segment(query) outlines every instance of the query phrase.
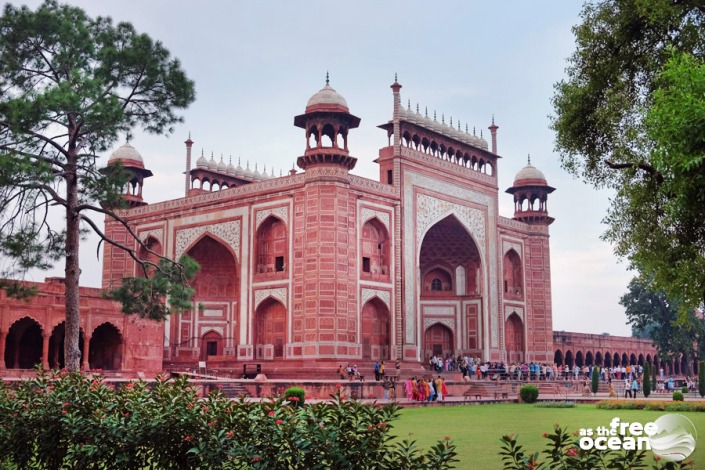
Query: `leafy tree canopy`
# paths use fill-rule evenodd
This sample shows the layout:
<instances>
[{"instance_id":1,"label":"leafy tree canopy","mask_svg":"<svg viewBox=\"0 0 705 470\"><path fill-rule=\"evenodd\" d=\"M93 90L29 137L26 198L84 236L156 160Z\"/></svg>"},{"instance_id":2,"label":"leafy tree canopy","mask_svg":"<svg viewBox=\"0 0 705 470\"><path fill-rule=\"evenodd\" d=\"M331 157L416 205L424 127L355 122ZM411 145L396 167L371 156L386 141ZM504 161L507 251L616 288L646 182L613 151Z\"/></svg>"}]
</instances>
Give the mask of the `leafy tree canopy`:
<instances>
[{"instance_id":1,"label":"leafy tree canopy","mask_svg":"<svg viewBox=\"0 0 705 470\"><path fill-rule=\"evenodd\" d=\"M702 304L705 298L705 194L702 190L705 176L703 129L705 125L705 68L705 4L695 0L603 0L586 4L582 13L582 23L574 27L577 49L568 61L567 79L555 84L553 128L556 132L556 144L564 168L597 187L610 186L617 191L605 220L608 226L605 239L612 242L618 255L628 259L633 267L653 278L653 282L686 311Z\"/></svg>"},{"instance_id":2,"label":"leafy tree canopy","mask_svg":"<svg viewBox=\"0 0 705 470\"><path fill-rule=\"evenodd\" d=\"M114 24L110 18L89 18L82 9L48 0L33 11L24 6L5 5L0 23L0 253L12 261L0 273L5 278L19 278L30 268L46 268L65 257L66 309L66 363L68 368L78 369L79 243L82 231L92 229L106 242L119 246L137 260L134 243L120 244L108 239L94 221L94 217L111 217L126 225L113 208L119 207L121 190L128 177L125 171L100 172L96 159L123 135L129 138L132 128L138 127L155 134L169 133L182 118L175 113L190 104L195 98L194 85L160 42L138 33L127 23ZM187 279L180 264L163 271L171 283L184 283ZM48 211L55 206L64 211L66 224L58 227L49 222ZM23 290L15 285L9 289L20 296ZM155 269L162 269L160 263L152 263Z\"/></svg>"},{"instance_id":3,"label":"leafy tree canopy","mask_svg":"<svg viewBox=\"0 0 705 470\"><path fill-rule=\"evenodd\" d=\"M654 345L663 359L676 359L679 354L685 354L690 358L699 355L705 348L705 322L701 316L692 310L685 315L680 312L678 303L669 301L668 297L661 291L652 288L648 280L641 278L633 278L628 287L628 291L620 300L620 304L625 307L626 314L634 332L640 334L648 331Z\"/></svg>"}]
</instances>

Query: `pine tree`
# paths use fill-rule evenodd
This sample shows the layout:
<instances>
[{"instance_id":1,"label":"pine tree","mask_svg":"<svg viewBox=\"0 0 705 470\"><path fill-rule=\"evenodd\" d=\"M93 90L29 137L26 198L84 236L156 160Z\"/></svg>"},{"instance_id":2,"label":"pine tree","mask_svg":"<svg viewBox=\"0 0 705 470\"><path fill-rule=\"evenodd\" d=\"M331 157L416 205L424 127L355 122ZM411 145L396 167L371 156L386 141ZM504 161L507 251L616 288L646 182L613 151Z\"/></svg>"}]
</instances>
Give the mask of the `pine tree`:
<instances>
[{"instance_id":1,"label":"pine tree","mask_svg":"<svg viewBox=\"0 0 705 470\"><path fill-rule=\"evenodd\" d=\"M591 389L594 395L595 394L596 394L598 390L599 386L599 367L597 366L593 366L592 373L592 378Z\"/></svg>"},{"instance_id":2,"label":"pine tree","mask_svg":"<svg viewBox=\"0 0 705 470\"><path fill-rule=\"evenodd\" d=\"M648 362L644 364L643 375L643 391L644 397L648 397L651 392L651 375L650 366Z\"/></svg>"}]
</instances>

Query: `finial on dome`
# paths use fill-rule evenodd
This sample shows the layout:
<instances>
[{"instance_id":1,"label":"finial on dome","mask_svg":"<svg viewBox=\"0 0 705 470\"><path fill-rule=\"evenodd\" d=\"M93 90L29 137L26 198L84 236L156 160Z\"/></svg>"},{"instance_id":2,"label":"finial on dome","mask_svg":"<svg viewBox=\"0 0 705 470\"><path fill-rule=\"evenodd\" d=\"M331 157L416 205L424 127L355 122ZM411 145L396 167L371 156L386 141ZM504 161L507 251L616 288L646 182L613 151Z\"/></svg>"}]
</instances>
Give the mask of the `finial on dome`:
<instances>
[{"instance_id":1,"label":"finial on dome","mask_svg":"<svg viewBox=\"0 0 705 470\"><path fill-rule=\"evenodd\" d=\"M531 154L526 154L528 155L527 160L529 165L531 164L530 155Z\"/></svg>"},{"instance_id":2,"label":"finial on dome","mask_svg":"<svg viewBox=\"0 0 705 470\"><path fill-rule=\"evenodd\" d=\"M468 126L467 122L465 128L465 133L468 134L469 134Z\"/></svg>"},{"instance_id":3,"label":"finial on dome","mask_svg":"<svg viewBox=\"0 0 705 470\"><path fill-rule=\"evenodd\" d=\"M483 138L483 130L481 129L480 137Z\"/></svg>"},{"instance_id":4,"label":"finial on dome","mask_svg":"<svg viewBox=\"0 0 705 470\"><path fill-rule=\"evenodd\" d=\"M458 127L457 129L460 133L461 131L461 124L459 120L458 121Z\"/></svg>"},{"instance_id":5,"label":"finial on dome","mask_svg":"<svg viewBox=\"0 0 705 470\"><path fill-rule=\"evenodd\" d=\"M410 110L411 110L410 98L409 100L408 98L408 102L407 109Z\"/></svg>"},{"instance_id":6,"label":"finial on dome","mask_svg":"<svg viewBox=\"0 0 705 470\"><path fill-rule=\"evenodd\" d=\"M425 117L428 118L428 109L426 105L425 110Z\"/></svg>"},{"instance_id":7,"label":"finial on dome","mask_svg":"<svg viewBox=\"0 0 705 470\"><path fill-rule=\"evenodd\" d=\"M452 128L453 124L452 115L450 118L449 124Z\"/></svg>"},{"instance_id":8,"label":"finial on dome","mask_svg":"<svg viewBox=\"0 0 705 470\"><path fill-rule=\"evenodd\" d=\"M476 136L476 128L477 127L473 126L473 136Z\"/></svg>"},{"instance_id":9,"label":"finial on dome","mask_svg":"<svg viewBox=\"0 0 705 470\"><path fill-rule=\"evenodd\" d=\"M434 109L434 121L438 120L437 119L436 111Z\"/></svg>"},{"instance_id":10,"label":"finial on dome","mask_svg":"<svg viewBox=\"0 0 705 470\"><path fill-rule=\"evenodd\" d=\"M326 75L326 85L329 85L329 73L327 70Z\"/></svg>"},{"instance_id":11,"label":"finial on dome","mask_svg":"<svg viewBox=\"0 0 705 470\"><path fill-rule=\"evenodd\" d=\"M395 79L394 77L396 83L398 80L397 74L395 71Z\"/></svg>"},{"instance_id":12,"label":"finial on dome","mask_svg":"<svg viewBox=\"0 0 705 470\"><path fill-rule=\"evenodd\" d=\"M223 154L221 151L220 161L223 162Z\"/></svg>"},{"instance_id":13,"label":"finial on dome","mask_svg":"<svg viewBox=\"0 0 705 470\"><path fill-rule=\"evenodd\" d=\"M496 124L495 123L495 117L493 113L492 115L492 125Z\"/></svg>"},{"instance_id":14,"label":"finial on dome","mask_svg":"<svg viewBox=\"0 0 705 470\"><path fill-rule=\"evenodd\" d=\"M191 139L191 132L189 131L188 135L188 139Z\"/></svg>"},{"instance_id":15,"label":"finial on dome","mask_svg":"<svg viewBox=\"0 0 705 470\"><path fill-rule=\"evenodd\" d=\"M444 114L442 114L442 124L445 124L444 118Z\"/></svg>"},{"instance_id":16,"label":"finial on dome","mask_svg":"<svg viewBox=\"0 0 705 470\"><path fill-rule=\"evenodd\" d=\"M417 101L416 106L416 113L419 114L420 114L419 109L419 104Z\"/></svg>"},{"instance_id":17,"label":"finial on dome","mask_svg":"<svg viewBox=\"0 0 705 470\"><path fill-rule=\"evenodd\" d=\"M202 147L201 157L204 157L204 150Z\"/></svg>"}]
</instances>

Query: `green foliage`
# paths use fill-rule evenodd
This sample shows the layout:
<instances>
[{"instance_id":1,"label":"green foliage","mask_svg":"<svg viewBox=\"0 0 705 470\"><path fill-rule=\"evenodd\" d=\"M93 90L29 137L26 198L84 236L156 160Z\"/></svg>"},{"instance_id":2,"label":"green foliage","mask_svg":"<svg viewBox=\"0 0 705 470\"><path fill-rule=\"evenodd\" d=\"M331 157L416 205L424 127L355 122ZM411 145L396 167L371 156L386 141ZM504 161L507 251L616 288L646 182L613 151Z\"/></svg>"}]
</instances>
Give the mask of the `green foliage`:
<instances>
[{"instance_id":1,"label":"green foliage","mask_svg":"<svg viewBox=\"0 0 705 470\"><path fill-rule=\"evenodd\" d=\"M628 321L637 331L642 331L651 326L651 339L663 358L676 360L680 354L684 354L688 357L692 357L705 347L705 324L692 310L680 311L680 304L676 301L672 301L665 292L654 287L651 278L644 276L632 278L628 287L628 292L621 297L620 304L624 306Z\"/></svg>"},{"instance_id":2,"label":"green foliage","mask_svg":"<svg viewBox=\"0 0 705 470\"><path fill-rule=\"evenodd\" d=\"M701 361L699 362L698 373L698 391L701 397L701 398L705 397L705 361Z\"/></svg>"},{"instance_id":3,"label":"green foliage","mask_svg":"<svg viewBox=\"0 0 705 470\"><path fill-rule=\"evenodd\" d=\"M672 397L673 401L684 401L684 396L683 392L679 391L674 391Z\"/></svg>"},{"instance_id":4,"label":"green foliage","mask_svg":"<svg viewBox=\"0 0 705 470\"><path fill-rule=\"evenodd\" d=\"M662 401L634 401L606 400L598 402L595 406L599 409L616 410L637 410L660 411L678 411L705 412L705 402L698 402L692 401L686 402L681 399L678 403ZM682 392L677 391L673 394L681 394L682 398Z\"/></svg>"},{"instance_id":5,"label":"green foliage","mask_svg":"<svg viewBox=\"0 0 705 470\"><path fill-rule=\"evenodd\" d=\"M592 370L591 385L591 390L594 395L598 392L599 386L600 377L599 374L599 368L595 365Z\"/></svg>"},{"instance_id":6,"label":"green foliage","mask_svg":"<svg viewBox=\"0 0 705 470\"><path fill-rule=\"evenodd\" d=\"M195 291L188 285L188 281L192 280L200 267L196 261L184 254L177 264L165 259L161 259L157 268L151 271L149 277L139 278L124 278L119 288L105 293L105 297L121 302L123 313L136 315L154 320L163 320L173 312L181 312L192 307L191 300ZM164 301L166 297L170 301L167 306Z\"/></svg>"},{"instance_id":7,"label":"green foliage","mask_svg":"<svg viewBox=\"0 0 705 470\"><path fill-rule=\"evenodd\" d=\"M533 403L537 400L539 393L538 387L533 385L525 385L520 388L519 394L521 398L524 403Z\"/></svg>"},{"instance_id":8,"label":"green foliage","mask_svg":"<svg viewBox=\"0 0 705 470\"><path fill-rule=\"evenodd\" d=\"M534 407L539 408L574 408L578 405L573 401L544 401L540 402L534 404Z\"/></svg>"},{"instance_id":9,"label":"green foliage","mask_svg":"<svg viewBox=\"0 0 705 470\"><path fill-rule=\"evenodd\" d=\"M581 24L573 28L577 47L569 60L567 79L556 84L553 102L555 113L552 124L564 168L597 187L610 186L617 192L605 220L608 228L604 238L613 244L617 255L629 260L634 268L653 277L653 282L686 311L702 304L705 299L705 212L703 143L705 71L702 60L705 54L705 10L699 2L674 2L666 0L600 0L584 4Z\"/></svg>"},{"instance_id":10,"label":"green foliage","mask_svg":"<svg viewBox=\"0 0 705 470\"><path fill-rule=\"evenodd\" d=\"M440 441L423 453L412 441L394 442L390 433L399 411L397 405L374 406L347 399L338 392L329 402L303 406L286 406L283 399L268 401L230 401L218 389L202 398L184 377L172 381L160 376L154 383L130 382L116 389L98 376L83 376L77 373L39 372L36 378L18 383L14 388L0 382L0 468L138 468L181 469L211 468L228 469L313 469L342 468L380 469L449 469L456 460L455 446L449 438Z\"/></svg>"},{"instance_id":11,"label":"green foliage","mask_svg":"<svg viewBox=\"0 0 705 470\"><path fill-rule=\"evenodd\" d=\"M284 395L284 399L298 406L304 406L305 402L305 390L301 388L297 387L290 387L285 391Z\"/></svg>"},{"instance_id":12,"label":"green foliage","mask_svg":"<svg viewBox=\"0 0 705 470\"><path fill-rule=\"evenodd\" d=\"M86 230L93 230L102 240L124 250L139 264L147 262L137 258L132 239L122 243L108 239L96 222L106 216L122 224L136 237L114 208L120 208L122 188L130 176L120 165L103 172L97 165L99 154L106 151L122 136L129 137L135 126L156 134L170 133L173 125L183 120L175 112L186 107L195 99L194 85L161 43L139 33L128 23L113 24L110 18L91 18L80 8L47 0L35 10L6 3L0 18L0 205L0 255L12 260L0 272L0 278L22 279L30 268L46 269L65 257L66 338L65 361L68 368L77 370L80 362L79 339L79 243ZM31 292L22 283L2 284L8 294L26 298ZM170 289L183 296L186 292L174 287L154 290L153 298ZM146 316L159 316L159 309L147 311ZM183 299L176 298L176 305L183 304ZM57 210L61 218L50 215ZM139 284L144 281L125 281Z\"/></svg>"},{"instance_id":13,"label":"green foliage","mask_svg":"<svg viewBox=\"0 0 705 470\"><path fill-rule=\"evenodd\" d=\"M654 391L656 390L657 380L657 369L655 365L654 366L652 369L652 375L651 380L652 378L651 385L651 390Z\"/></svg>"},{"instance_id":14,"label":"green foliage","mask_svg":"<svg viewBox=\"0 0 705 470\"><path fill-rule=\"evenodd\" d=\"M552 433L544 433L543 438L547 440L543 451L530 452L518 443L518 437L514 435L505 435L500 438L500 453L503 463L502 468L506 470L531 470L546 469L577 470L610 469L625 470L645 467L650 459L645 450L598 450L594 446L588 450L582 449L579 444L579 436L577 432L571 434L556 422ZM666 470L688 468L694 468L694 462L663 462L657 461L649 468Z\"/></svg>"},{"instance_id":15,"label":"green foliage","mask_svg":"<svg viewBox=\"0 0 705 470\"><path fill-rule=\"evenodd\" d=\"M651 385L651 366L647 361L644 365L643 376L643 391L644 397L648 398L652 390Z\"/></svg>"}]
</instances>

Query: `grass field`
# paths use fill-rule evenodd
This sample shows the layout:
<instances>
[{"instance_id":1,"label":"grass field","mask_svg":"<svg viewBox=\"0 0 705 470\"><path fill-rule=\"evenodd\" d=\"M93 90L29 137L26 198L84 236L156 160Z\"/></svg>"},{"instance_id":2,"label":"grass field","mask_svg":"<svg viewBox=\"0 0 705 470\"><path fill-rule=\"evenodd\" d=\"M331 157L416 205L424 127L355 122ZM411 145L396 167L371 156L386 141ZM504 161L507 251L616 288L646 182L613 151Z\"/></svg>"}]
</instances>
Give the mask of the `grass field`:
<instances>
[{"instance_id":1,"label":"grass field","mask_svg":"<svg viewBox=\"0 0 705 470\"><path fill-rule=\"evenodd\" d=\"M400 419L394 423L393 434L401 439L408 438L415 439L421 448L426 449L445 436L451 436L457 447L459 462L456 468L466 470L495 470L503 468L498 452L500 447L499 437L506 434L517 434L521 445L532 452L544 450L545 440L541 434L551 432L556 421L571 431L589 427L608 426L613 418L618 416L621 421L647 423L655 420L667 412L627 410L600 410L591 405L579 405L575 408L562 409L540 408L524 404L501 404L495 405L457 406L411 408L402 410ZM696 462L695 468L705 469L705 413L680 413L691 420L700 434L695 452L689 457Z\"/></svg>"}]
</instances>

